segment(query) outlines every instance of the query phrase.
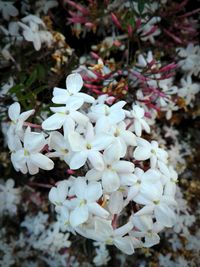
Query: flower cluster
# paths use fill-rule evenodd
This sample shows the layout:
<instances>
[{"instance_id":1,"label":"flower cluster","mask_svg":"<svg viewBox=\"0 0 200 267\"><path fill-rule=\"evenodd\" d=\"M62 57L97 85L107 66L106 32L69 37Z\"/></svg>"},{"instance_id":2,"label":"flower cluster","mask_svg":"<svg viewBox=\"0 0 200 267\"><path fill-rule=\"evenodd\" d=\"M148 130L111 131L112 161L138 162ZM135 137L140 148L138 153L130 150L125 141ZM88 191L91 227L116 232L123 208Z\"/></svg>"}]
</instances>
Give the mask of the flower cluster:
<instances>
[{"instance_id":1,"label":"flower cluster","mask_svg":"<svg viewBox=\"0 0 200 267\"><path fill-rule=\"evenodd\" d=\"M9 116L12 122L8 132L8 145L12 152L11 159L15 169L24 173L36 174L40 169L51 170L55 166L51 158L58 158L66 162L66 168L75 171L83 167L82 175L72 176L67 180L60 181L50 190L49 197L61 219L71 232L76 232L88 238L108 244L113 244L127 254L132 254L135 248L142 247L150 247L159 242L158 233L166 227L172 227L176 220L175 212L176 202L174 198L176 187L177 175L173 168L168 163L168 153L160 147L156 141L148 141L141 137L143 129L149 134L150 128L146 121L144 109L137 105L133 105L131 110L125 109L126 101L120 101L110 105L108 95L103 95L96 100L92 97L80 91L83 85L81 74L73 73L66 78L66 89L54 88L52 102L61 106L51 107L52 115L42 122L42 127L24 121L34 113L34 109L20 114L20 105L16 102L9 107ZM131 203L132 206L130 213L127 217L125 211ZM32 131L31 128L37 127L37 131ZM46 139L46 131L50 133ZM122 214L125 217L121 223ZM44 154L44 150L49 152Z\"/></svg>"}]
</instances>

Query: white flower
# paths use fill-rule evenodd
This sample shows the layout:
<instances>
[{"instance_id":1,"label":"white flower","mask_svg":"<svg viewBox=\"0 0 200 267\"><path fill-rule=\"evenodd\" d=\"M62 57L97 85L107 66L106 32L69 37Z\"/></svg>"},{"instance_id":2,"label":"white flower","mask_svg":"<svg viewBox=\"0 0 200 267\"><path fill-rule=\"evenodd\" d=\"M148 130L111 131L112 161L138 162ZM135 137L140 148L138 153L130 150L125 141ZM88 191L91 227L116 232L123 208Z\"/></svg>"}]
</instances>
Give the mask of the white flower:
<instances>
[{"instance_id":1,"label":"white flower","mask_svg":"<svg viewBox=\"0 0 200 267\"><path fill-rule=\"evenodd\" d=\"M73 169L77 169L83 166L87 160L88 158L92 166L98 170L102 170L104 166L102 155L99 151L103 150L104 149L109 145L110 145L113 140L113 139L110 135L102 133L102 134L95 135L94 130L94 129L91 123L88 123L84 139L79 133L75 132L69 133L68 138L72 151L76 153L72 156L70 163L70 168Z\"/></svg>"},{"instance_id":2,"label":"white flower","mask_svg":"<svg viewBox=\"0 0 200 267\"><path fill-rule=\"evenodd\" d=\"M63 125L64 131L64 135L65 135L73 130L75 126L75 122L79 124L86 124L89 120L87 117L77 110L82 106L83 102L81 98L71 98L69 102L65 106L61 107L50 107L51 111L55 113L44 121L42 124L42 128L46 130L53 130L60 129Z\"/></svg>"},{"instance_id":3,"label":"white flower","mask_svg":"<svg viewBox=\"0 0 200 267\"><path fill-rule=\"evenodd\" d=\"M18 15L19 14L18 10L14 6L12 1L6 2L8 1L0 1L0 12L1 12L3 17L5 20L9 20L11 18L9 17L14 17Z\"/></svg>"},{"instance_id":4,"label":"white flower","mask_svg":"<svg viewBox=\"0 0 200 267\"><path fill-rule=\"evenodd\" d=\"M167 159L168 155L166 151L158 147L158 143L155 141L153 141L150 143L144 139L142 138L137 138L137 145L138 145L134 151L133 155L136 160L145 160L150 159L150 163L152 168L155 168L157 164L161 163L159 162L167 163Z\"/></svg>"},{"instance_id":5,"label":"white flower","mask_svg":"<svg viewBox=\"0 0 200 267\"><path fill-rule=\"evenodd\" d=\"M177 48L178 54L181 58L183 58L184 59L180 60L179 64L184 72L186 72L190 75L194 74L197 77L200 71L200 63L199 59L200 53L200 46L198 45L194 46L194 44L190 43L189 43L186 49L184 48Z\"/></svg>"},{"instance_id":6,"label":"white flower","mask_svg":"<svg viewBox=\"0 0 200 267\"><path fill-rule=\"evenodd\" d=\"M120 180L125 176L131 176L134 170L134 164L128 161L122 160L120 160L121 151L120 146L120 145L116 143L115 145L115 143L111 145L104 151L103 155L104 167L103 169L99 171L94 169L91 169L86 175L87 179L90 180L100 180L101 178L103 188L105 192L113 192L120 188Z\"/></svg>"},{"instance_id":7,"label":"white flower","mask_svg":"<svg viewBox=\"0 0 200 267\"><path fill-rule=\"evenodd\" d=\"M145 172L141 169L140 168L136 168L134 172L134 174L127 176L129 175L124 175L124 177L122 179L122 184L128 186L129 186L128 191L127 199L128 201L133 200L136 202L137 202L137 196L145 190L150 190L148 191L154 190L155 187L157 191L158 190L163 190L163 187L160 181L160 174L157 170L151 169ZM146 193L145 191L144 195Z\"/></svg>"},{"instance_id":8,"label":"white flower","mask_svg":"<svg viewBox=\"0 0 200 267\"><path fill-rule=\"evenodd\" d=\"M56 152L51 152L46 155L49 157L60 157L61 160L63 160L69 165L70 160L72 155L72 152L69 144L67 139L65 139L63 135L59 132L55 131L50 134L49 141L49 145L50 149L54 149L55 151Z\"/></svg>"},{"instance_id":9,"label":"white flower","mask_svg":"<svg viewBox=\"0 0 200 267\"><path fill-rule=\"evenodd\" d=\"M66 88L68 89L64 89L56 87L55 87L53 91L53 95L52 102L58 104L66 104L70 102L71 101L71 97L75 98L79 98L77 99L82 100L82 103L86 102L88 103L92 103L94 102L94 98L93 97L81 92L79 92L83 86L83 81L81 76L79 73L75 73L67 76L66 81Z\"/></svg>"},{"instance_id":10,"label":"white flower","mask_svg":"<svg viewBox=\"0 0 200 267\"><path fill-rule=\"evenodd\" d=\"M58 2L54 0L47 0L49 1L43 0L39 0L41 1L38 1L35 3L36 7L36 12L37 14L44 13L46 15L48 13L49 9L53 8L57 6L58 6Z\"/></svg>"},{"instance_id":11,"label":"white flower","mask_svg":"<svg viewBox=\"0 0 200 267\"><path fill-rule=\"evenodd\" d=\"M70 213L70 224L74 227L76 227L83 223L87 221L89 217L89 214L93 214L104 218L108 217L109 213L99 205L96 201L98 201L102 195L102 191L101 184L98 182L92 181L87 184L84 178L82 177L78 177L75 181L73 187L73 188L76 198L71 199L70 203L72 211Z\"/></svg>"},{"instance_id":12,"label":"white flower","mask_svg":"<svg viewBox=\"0 0 200 267\"><path fill-rule=\"evenodd\" d=\"M153 223L152 217L149 215L145 215L141 216L132 216L132 220L134 227L136 227L137 230L132 231L131 234L133 236L137 238L145 237L145 242L143 243L144 247L151 247L159 243L160 239L159 235L157 233L161 231L163 228L164 227L156 223Z\"/></svg>"},{"instance_id":13,"label":"white flower","mask_svg":"<svg viewBox=\"0 0 200 267\"><path fill-rule=\"evenodd\" d=\"M42 133L31 132L29 127L27 127L24 137L24 147L15 152L15 156L14 159L15 160L14 164L18 170L19 169L24 175L28 172L33 175L39 172L39 168L46 170L50 170L53 169L54 165L53 161L51 160L46 156L41 153L40 152L45 145L46 145L46 141Z\"/></svg>"},{"instance_id":14,"label":"white flower","mask_svg":"<svg viewBox=\"0 0 200 267\"><path fill-rule=\"evenodd\" d=\"M189 75L187 75L187 77L181 79L181 88L179 88L178 93L179 96L185 99L185 103L190 106L193 107L193 102L195 99L196 95L200 90L200 85L199 83L195 83L192 81L192 77Z\"/></svg>"},{"instance_id":15,"label":"white flower","mask_svg":"<svg viewBox=\"0 0 200 267\"><path fill-rule=\"evenodd\" d=\"M123 107L126 103L125 101L120 101L115 104L109 107L108 105L104 104L98 104L91 107L91 113L90 111L88 115L91 119L91 120L96 122L96 126L95 127L97 132L101 132L106 126L106 128L110 125L114 125L117 123L121 122L125 117L125 111L122 109Z\"/></svg>"},{"instance_id":16,"label":"white flower","mask_svg":"<svg viewBox=\"0 0 200 267\"><path fill-rule=\"evenodd\" d=\"M111 221L107 220L100 219L96 219L95 222L95 230L93 234L96 240L103 242L104 242L108 245L112 245L113 244L119 249L126 254L130 255L134 253L134 246L131 237L126 235L133 227L133 223L129 222L121 227L114 230L111 224Z\"/></svg>"},{"instance_id":17,"label":"white flower","mask_svg":"<svg viewBox=\"0 0 200 267\"><path fill-rule=\"evenodd\" d=\"M69 182L66 180L62 180L64 181L59 181L56 185L56 187L52 187L49 193L49 199L55 206L56 204L57 209L56 210L58 211L60 206L65 205L68 194L68 192Z\"/></svg>"},{"instance_id":18,"label":"white flower","mask_svg":"<svg viewBox=\"0 0 200 267\"><path fill-rule=\"evenodd\" d=\"M33 43L35 50L40 50L42 43L46 43L48 47L49 46L52 44L53 38L51 33L46 30L45 29L45 25L43 21L38 17L30 14L30 15L27 16L21 19L22 22L18 22L19 26L23 29L23 33L22 33L25 39L26 40ZM44 30L40 30L41 27Z\"/></svg>"},{"instance_id":19,"label":"white flower","mask_svg":"<svg viewBox=\"0 0 200 267\"><path fill-rule=\"evenodd\" d=\"M19 136L20 139L22 139L24 134L23 127L24 122L32 115L34 114L35 110L31 110L24 112L23 111L20 115L21 109L20 104L17 102L15 102L9 107L8 112L9 117L11 120L11 124L10 128L8 132L8 135L15 135Z\"/></svg>"},{"instance_id":20,"label":"white flower","mask_svg":"<svg viewBox=\"0 0 200 267\"><path fill-rule=\"evenodd\" d=\"M134 121L131 128L129 128L131 131L133 127L133 131L137 134L136 135L140 137L142 133L142 129L143 129L148 133L150 133L150 128L146 121L145 120L145 116L144 118L145 113L144 109L142 107L133 104L132 106L132 110L129 112L128 113L128 117L134 119Z\"/></svg>"},{"instance_id":21,"label":"white flower","mask_svg":"<svg viewBox=\"0 0 200 267\"><path fill-rule=\"evenodd\" d=\"M136 137L130 130L126 130L126 123L122 121L119 124L111 126L110 129L109 131L108 129L108 133L112 134L113 138L113 143L119 143L121 147L121 157L124 157L127 151L127 147L130 146L136 146ZM106 129L104 129L105 131L106 133Z\"/></svg>"},{"instance_id":22,"label":"white flower","mask_svg":"<svg viewBox=\"0 0 200 267\"><path fill-rule=\"evenodd\" d=\"M17 204L19 204L20 200L20 188L14 188L15 183L13 179L9 179L4 183L1 179L0 188L0 214L6 212L11 215L13 215L16 213L17 209Z\"/></svg>"},{"instance_id":23,"label":"white flower","mask_svg":"<svg viewBox=\"0 0 200 267\"><path fill-rule=\"evenodd\" d=\"M154 187L145 185L140 191L140 195L139 193L134 199L134 201L145 206L135 214L135 216L146 215L150 215L153 213L156 219L157 223L163 226L170 227L171 227L175 224L176 220L176 215L174 211L174 208L177 204L172 195L163 195L163 191L160 186L156 186Z\"/></svg>"}]
</instances>

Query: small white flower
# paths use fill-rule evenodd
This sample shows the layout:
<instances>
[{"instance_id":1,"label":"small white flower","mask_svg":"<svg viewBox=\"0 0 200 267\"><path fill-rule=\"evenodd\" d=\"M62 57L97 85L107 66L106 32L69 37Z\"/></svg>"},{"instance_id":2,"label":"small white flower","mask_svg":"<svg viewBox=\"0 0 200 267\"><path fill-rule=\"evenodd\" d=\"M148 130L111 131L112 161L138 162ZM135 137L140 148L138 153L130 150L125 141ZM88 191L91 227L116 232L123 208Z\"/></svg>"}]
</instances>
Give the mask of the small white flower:
<instances>
[{"instance_id":1,"label":"small white flower","mask_svg":"<svg viewBox=\"0 0 200 267\"><path fill-rule=\"evenodd\" d=\"M136 135L140 137L142 133L142 129L143 129L148 133L150 133L150 128L146 121L145 120L145 116L144 118L145 113L144 109L142 107L133 104L132 106L132 110L129 112L128 113L128 117L134 119L134 121L131 128L129 128L129 130L133 130L136 134Z\"/></svg>"},{"instance_id":2,"label":"small white flower","mask_svg":"<svg viewBox=\"0 0 200 267\"><path fill-rule=\"evenodd\" d=\"M35 110L31 110L24 112L23 111L20 115L21 109L20 104L17 102L15 102L9 107L8 112L9 117L11 120L11 125L9 130L8 135L15 135L19 136L20 139L22 139L24 134L23 127L24 122L32 115L34 114Z\"/></svg>"},{"instance_id":3,"label":"small white flower","mask_svg":"<svg viewBox=\"0 0 200 267\"><path fill-rule=\"evenodd\" d=\"M72 153L68 140L59 132L55 131L50 134L49 141L49 145L50 149L54 149L55 151L56 152L51 152L46 155L49 157L58 157L62 160L64 160L69 166L70 159L71 161Z\"/></svg>"},{"instance_id":4,"label":"small white flower","mask_svg":"<svg viewBox=\"0 0 200 267\"><path fill-rule=\"evenodd\" d=\"M150 163L152 168L155 168L158 162L158 165L160 161L164 163L168 163L167 162L168 155L166 151L158 147L158 143L155 141L153 141L150 143L144 139L142 138L137 138L137 145L138 145L134 151L133 155L136 160L145 160L150 159Z\"/></svg>"},{"instance_id":5,"label":"small white flower","mask_svg":"<svg viewBox=\"0 0 200 267\"><path fill-rule=\"evenodd\" d=\"M92 103L94 102L94 98L93 97L81 92L79 92L83 86L83 81L81 75L78 73L74 73L69 75L68 75L66 79L66 88L68 89L64 89L56 87L55 87L53 91L53 95L52 102L58 104L66 104L70 102L71 101L71 97L75 98L79 98L77 99L82 100L82 103L86 102L88 103Z\"/></svg>"},{"instance_id":6,"label":"small white flower","mask_svg":"<svg viewBox=\"0 0 200 267\"><path fill-rule=\"evenodd\" d=\"M92 166L98 170L103 170L104 166L102 155L99 151L103 150L104 149L109 145L110 145L113 140L112 136L105 134L104 133L95 135L94 130L94 129L91 123L88 123L84 139L79 133L75 132L69 133L68 138L72 151L76 153L72 156L70 163L70 168L73 169L77 169L83 166L87 160L88 158Z\"/></svg>"},{"instance_id":7,"label":"small white flower","mask_svg":"<svg viewBox=\"0 0 200 267\"><path fill-rule=\"evenodd\" d=\"M10 2L4 1L0 1L0 12L1 12L4 19L8 21L11 18L9 17L14 17L18 15L19 13L17 9L13 4L13 1L8 1Z\"/></svg>"},{"instance_id":8,"label":"small white flower","mask_svg":"<svg viewBox=\"0 0 200 267\"><path fill-rule=\"evenodd\" d=\"M46 145L46 141L42 133L31 132L29 127L27 127L24 137L24 147L15 152L14 163L18 170L19 169L24 175L28 172L33 175L39 172L39 168L46 170L50 170L53 169L54 165L53 161L51 160L46 156L41 153L40 152L45 145Z\"/></svg>"},{"instance_id":9,"label":"small white flower","mask_svg":"<svg viewBox=\"0 0 200 267\"><path fill-rule=\"evenodd\" d=\"M83 177L78 177L75 181L73 187L73 188L76 198L72 198L70 202L72 211L70 213L70 224L74 227L76 227L83 223L87 221L89 217L89 214L93 214L104 218L108 217L109 213L99 205L96 201L98 201L102 195L102 191L101 184L98 182L89 182L88 185Z\"/></svg>"}]
</instances>

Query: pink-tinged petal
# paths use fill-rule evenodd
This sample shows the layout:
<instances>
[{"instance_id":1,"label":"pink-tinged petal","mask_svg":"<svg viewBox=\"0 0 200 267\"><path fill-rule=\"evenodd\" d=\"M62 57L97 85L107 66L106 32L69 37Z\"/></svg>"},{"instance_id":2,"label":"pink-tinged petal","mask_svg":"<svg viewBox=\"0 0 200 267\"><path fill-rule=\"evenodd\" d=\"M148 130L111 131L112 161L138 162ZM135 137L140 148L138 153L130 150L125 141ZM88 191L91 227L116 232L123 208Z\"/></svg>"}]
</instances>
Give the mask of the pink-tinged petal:
<instances>
[{"instance_id":1,"label":"pink-tinged petal","mask_svg":"<svg viewBox=\"0 0 200 267\"><path fill-rule=\"evenodd\" d=\"M130 237L128 236L124 236L126 237L120 237L114 238L114 245L124 253L128 255L132 255L134 252L134 248Z\"/></svg>"},{"instance_id":2,"label":"pink-tinged petal","mask_svg":"<svg viewBox=\"0 0 200 267\"><path fill-rule=\"evenodd\" d=\"M92 169L88 171L85 176L88 181L96 181L100 180L102 176L102 172L100 171L94 170L96 169Z\"/></svg>"},{"instance_id":3,"label":"pink-tinged petal","mask_svg":"<svg viewBox=\"0 0 200 267\"><path fill-rule=\"evenodd\" d=\"M69 164L70 168L70 169L74 170L78 169L84 165L87 159L88 155L87 151L81 151L83 152L78 152L73 155L71 159Z\"/></svg>"},{"instance_id":4,"label":"pink-tinged petal","mask_svg":"<svg viewBox=\"0 0 200 267\"><path fill-rule=\"evenodd\" d=\"M92 151L88 150L88 158L90 162L92 165L96 170L101 171L105 168L104 167L103 157L101 153L97 151Z\"/></svg>"},{"instance_id":5,"label":"pink-tinged petal","mask_svg":"<svg viewBox=\"0 0 200 267\"><path fill-rule=\"evenodd\" d=\"M113 192L117 190L120 186L120 179L116 172L110 171L112 170L108 170L103 172L102 181L102 185L105 192Z\"/></svg>"},{"instance_id":6,"label":"pink-tinged petal","mask_svg":"<svg viewBox=\"0 0 200 267\"><path fill-rule=\"evenodd\" d=\"M66 87L69 92L73 94L75 94L80 91L83 85L83 81L81 75L78 73L75 73L68 75L66 81Z\"/></svg>"},{"instance_id":7,"label":"pink-tinged petal","mask_svg":"<svg viewBox=\"0 0 200 267\"><path fill-rule=\"evenodd\" d=\"M73 187L75 195L80 199L86 199L85 196L88 187L84 178L80 177L78 177L75 181Z\"/></svg>"},{"instance_id":8,"label":"pink-tinged petal","mask_svg":"<svg viewBox=\"0 0 200 267\"><path fill-rule=\"evenodd\" d=\"M110 165L114 162L119 160L120 158L121 152L121 148L119 142L115 142L113 143L107 148L106 149L103 154L104 159L105 163L106 164L110 164Z\"/></svg>"},{"instance_id":9,"label":"pink-tinged petal","mask_svg":"<svg viewBox=\"0 0 200 267\"><path fill-rule=\"evenodd\" d=\"M76 207L72 212L71 210L70 216L70 220L69 220L72 227L76 227L83 223L87 221L89 216L88 208L85 204L84 206Z\"/></svg>"},{"instance_id":10,"label":"pink-tinged petal","mask_svg":"<svg viewBox=\"0 0 200 267\"><path fill-rule=\"evenodd\" d=\"M31 175L34 175L39 172L39 170L38 166L36 166L28 157L27 162L27 164L28 170Z\"/></svg>"},{"instance_id":11,"label":"pink-tinged petal","mask_svg":"<svg viewBox=\"0 0 200 267\"><path fill-rule=\"evenodd\" d=\"M42 128L45 130L53 130L60 129L64 123L64 122L66 118L66 114L62 114L58 113L60 114L56 113L58 114L54 114L45 120L42 124Z\"/></svg>"},{"instance_id":12,"label":"pink-tinged petal","mask_svg":"<svg viewBox=\"0 0 200 267\"><path fill-rule=\"evenodd\" d=\"M102 195L102 190L101 183L93 181L94 182L90 182L87 186L87 188L85 192L85 198L87 201L88 202L96 202Z\"/></svg>"},{"instance_id":13,"label":"pink-tinged petal","mask_svg":"<svg viewBox=\"0 0 200 267\"><path fill-rule=\"evenodd\" d=\"M155 208L154 212L157 222L163 225L164 226L168 227L172 227L176 222L176 216L173 210L166 205L167 204L161 203L163 204L156 205Z\"/></svg>"},{"instance_id":14,"label":"pink-tinged petal","mask_svg":"<svg viewBox=\"0 0 200 267\"><path fill-rule=\"evenodd\" d=\"M46 141L42 133L30 132L26 131L24 137L24 148L31 153L35 153L41 151L44 146L46 145Z\"/></svg>"},{"instance_id":15,"label":"pink-tinged petal","mask_svg":"<svg viewBox=\"0 0 200 267\"><path fill-rule=\"evenodd\" d=\"M20 113L20 104L17 102L16 102L11 105L10 106L8 110L8 114L10 119L15 122L18 120Z\"/></svg>"},{"instance_id":16,"label":"pink-tinged petal","mask_svg":"<svg viewBox=\"0 0 200 267\"><path fill-rule=\"evenodd\" d=\"M98 136L97 134L92 142L91 142L94 149L100 151L106 148L112 143L113 139L114 138L110 135L104 134L98 134Z\"/></svg>"},{"instance_id":17,"label":"pink-tinged petal","mask_svg":"<svg viewBox=\"0 0 200 267\"><path fill-rule=\"evenodd\" d=\"M72 151L76 152L81 151L84 149L86 149L86 143L82 136L80 134L76 132L73 132L68 134L68 138Z\"/></svg>"},{"instance_id":18,"label":"pink-tinged petal","mask_svg":"<svg viewBox=\"0 0 200 267\"><path fill-rule=\"evenodd\" d=\"M109 210L113 215L115 214L119 214L122 210L124 206L123 196L122 192L116 191L117 192L113 192L110 197L108 205Z\"/></svg>"},{"instance_id":19,"label":"pink-tinged petal","mask_svg":"<svg viewBox=\"0 0 200 267\"><path fill-rule=\"evenodd\" d=\"M115 162L112 166L114 170L120 174L131 173L133 172L135 167L134 164L128 161L120 160L122 161L119 161Z\"/></svg>"},{"instance_id":20,"label":"pink-tinged petal","mask_svg":"<svg viewBox=\"0 0 200 267\"><path fill-rule=\"evenodd\" d=\"M19 115L19 119L25 121L32 115L34 114L35 110L33 109L22 113Z\"/></svg>"},{"instance_id":21,"label":"pink-tinged petal","mask_svg":"<svg viewBox=\"0 0 200 267\"><path fill-rule=\"evenodd\" d=\"M109 216L109 212L107 211L99 205L96 203L88 203L88 206L89 212L93 214L103 218L107 218Z\"/></svg>"},{"instance_id":22,"label":"pink-tinged petal","mask_svg":"<svg viewBox=\"0 0 200 267\"><path fill-rule=\"evenodd\" d=\"M33 163L34 164L40 168L46 170L50 170L54 168L54 162L50 159L44 155L40 153L30 154L30 159Z\"/></svg>"},{"instance_id":23,"label":"pink-tinged petal","mask_svg":"<svg viewBox=\"0 0 200 267\"><path fill-rule=\"evenodd\" d=\"M151 156L151 152L148 148L144 147L136 147L135 151L134 149L133 157L137 160L146 160L150 158Z\"/></svg>"}]
</instances>

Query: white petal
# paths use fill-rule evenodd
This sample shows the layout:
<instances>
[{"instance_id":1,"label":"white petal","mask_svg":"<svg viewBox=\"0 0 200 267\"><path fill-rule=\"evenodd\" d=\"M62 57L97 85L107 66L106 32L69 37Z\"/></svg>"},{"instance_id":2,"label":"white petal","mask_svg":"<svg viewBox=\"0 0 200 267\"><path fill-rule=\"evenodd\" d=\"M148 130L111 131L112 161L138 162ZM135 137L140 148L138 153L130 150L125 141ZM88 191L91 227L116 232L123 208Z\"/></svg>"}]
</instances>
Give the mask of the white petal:
<instances>
[{"instance_id":1,"label":"white petal","mask_svg":"<svg viewBox=\"0 0 200 267\"><path fill-rule=\"evenodd\" d=\"M89 183L85 192L85 200L86 198L88 202L96 202L102 195L102 190L101 183L93 181L94 182L89 182Z\"/></svg>"},{"instance_id":2,"label":"white petal","mask_svg":"<svg viewBox=\"0 0 200 267\"><path fill-rule=\"evenodd\" d=\"M175 224L176 220L176 216L173 210L166 205L167 204L162 203L162 204L156 206L154 211L157 222L167 227L171 227Z\"/></svg>"},{"instance_id":3,"label":"white petal","mask_svg":"<svg viewBox=\"0 0 200 267\"><path fill-rule=\"evenodd\" d=\"M31 160L27 159L27 164L29 173L32 175L34 175L39 172L39 170L38 166L35 165Z\"/></svg>"},{"instance_id":4,"label":"white petal","mask_svg":"<svg viewBox=\"0 0 200 267\"><path fill-rule=\"evenodd\" d=\"M113 192L117 190L120 186L120 180L119 176L115 172L108 170L109 171L104 171L102 178L102 185L105 191L108 192Z\"/></svg>"},{"instance_id":5,"label":"white petal","mask_svg":"<svg viewBox=\"0 0 200 267\"><path fill-rule=\"evenodd\" d=\"M136 149L134 151L133 155L136 160L146 160L150 158L151 154L151 153L149 149L145 147L136 147Z\"/></svg>"},{"instance_id":6,"label":"white petal","mask_svg":"<svg viewBox=\"0 0 200 267\"><path fill-rule=\"evenodd\" d=\"M46 170L50 170L54 168L54 162L44 155L40 153L34 153L36 154L32 154L31 153L30 158L33 163L34 164L40 168Z\"/></svg>"},{"instance_id":7,"label":"white petal","mask_svg":"<svg viewBox=\"0 0 200 267\"><path fill-rule=\"evenodd\" d=\"M16 122L20 114L20 104L17 102L14 103L9 107L8 112L9 117L11 120Z\"/></svg>"},{"instance_id":8,"label":"white petal","mask_svg":"<svg viewBox=\"0 0 200 267\"><path fill-rule=\"evenodd\" d=\"M68 138L72 151L76 152L78 151L82 151L85 147L85 142L82 136L76 132L73 132L69 134L68 137Z\"/></svg>"},{"instance_id":9,"label":"white petal","mask_svg":"<svg viewBox=\"0 0 200 267\"><path fill-rule=\"evenodd\" d=\"M85 205L83 206L75 208L72 212L71 210L70 217L70 224L73 226L71 227L76 227L83 223L87 221L89 216L88 207Z\"/></svg>"},{"instance_id":10,"label":"white petal","mask_svg":"<svg viewBox=\"0 0 200 267\"><path fill-rule=\"evenodd\" d=\"M60 129L64 123L65 119L66 119L66 115L64 114L53 114L53 115L46 119L42 124L42 128L46 130L53 130Z\"/></svg>"},{"instance_id":11,"label":"white petal","mask_svg":"<svg viewBox=\"0 0 200 267\"><path fill-rule=\"evenodd\" d=\"M70 169L76 170L77 169L78 169L84 165L87 159L88 155L89 154L85 151L81 152L78 152L73 155L70 161L70 165L69 163Z\"/></svg>"},{"instance_id":12,"label":"white petal","mask_svg":"<svg viewBox=\"0 0 200 267\"><path fill-rule=\"evenodd\" d=\"M123 196L121 192L117 191L115 192L113 192L110 197L108 207L110 211L114 216L114 214L118 214L122 211L123 207Z\"/></svg>"},{"instance_id":13,"label":"white petal","mask_svg":"<svg viewBox=\"0 0 200 267\"><path fill-rule=\"evenodd\" d=\"M109 212L107 211L99 205L96 203L89 203L88 206L89 212L93 214L103 218L107 218L109 216Z\"/></svg>"},{"instance_id":14,"label":"white petal","mask_svg":"<svg viewBox=\"0 0 200 267\"><path fill-rule=\"evenodd\" d=\"M73 73L75 74L71 74L67 76L66 83L67 90L71 93L75 94L76 93L80 91L83 85L83 81L81 75L78 73Z\"/></svg>"},{"instance_id":15,"label":"white petal","mask_svg":"<svg viewBox=\"0 0 200 267\"><path fill-rule=\"evenodd\" d=\"M81 199L85 199L85 195L87 191L88 186L87 185L85 179L81 177L78 177L75 181L73 186L74 192L77 197Z\"/></svg>"},{"instance_id":16,"label":"white petal","mask_svg":"<svg viewBox=\"0 0 200 267\"><path fill-rule=\"evenodd\" d=\"M120 161L115 162L112 166L114 170L120 174L131 173L134 171L134 164L128 161L122 160Z\"/></svg>"},{"instance_id":17,"label":"white petal","mask_svg":"<svg viewBox=\"0 0 200 267\"><path fill-rule=\"evenodd\" d=\"M94 169L89 170L86 174L86 176L85 176L88 181L97 181L101 179L102 173L101 171L98 171Z\"/></svg>"},{"instance_id":18,"label":"white petal","mask_svg":"<svg viewBox=\"0 0 200 267\"><path fill-rule=\"evenodd\" d=\"M44 146L46 145L46 141L42 133L30 132L26 131L25 133L24 140L24 145L25 149L32 153L35 153L41 151Z\"/></svg>"},{"instance_id":19,"label":"white petal","mask_svg":"<svg viewBox=\"0 0 200 267\"><path fill-rule=\"evenodd\" d=\"M134 253L134 248L130 237L128 236L124 237L118 237L114 239L114 245L119 249L126 254L131 255Z\"/></svg>"},{"instance_id":20,"label":"white petal","mask_svg":"<svg viewBox=\"0 0 200 267\"><path fill-rule=\"evenodd\" d=\"M93 167L97 170L100 171L104 169L104 166L103 157L101 153L97 151L91 151L89 150L88 154L88 158Z\"/></svg>"}]
</instances>

